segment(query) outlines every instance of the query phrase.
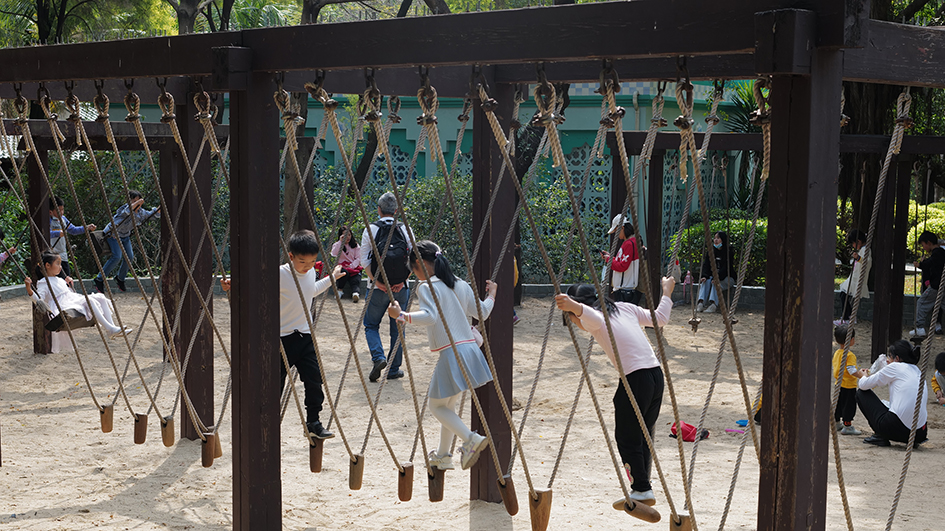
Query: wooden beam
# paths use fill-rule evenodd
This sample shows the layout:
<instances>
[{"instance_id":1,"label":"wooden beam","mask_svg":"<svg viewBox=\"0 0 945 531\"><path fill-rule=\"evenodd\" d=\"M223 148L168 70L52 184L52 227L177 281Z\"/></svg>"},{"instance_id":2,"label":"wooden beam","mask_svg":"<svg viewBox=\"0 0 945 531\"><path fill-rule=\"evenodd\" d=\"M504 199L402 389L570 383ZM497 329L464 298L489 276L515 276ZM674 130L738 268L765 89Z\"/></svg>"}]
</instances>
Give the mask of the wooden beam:
<instances>
[{"instance_id":1,"label":"wooden beam","mask_svg":"<svg viewBox=\"0 0 945 531\"><path fill-rule=\"evenodd\" d=\"M754 56L748 53L741 54L704 55L687 62L691 78L695 80L734 79L750 79L756 77ZM658 80L675 80L678 73L676 58L651 58L621 59L613 61L613 66L621 81ZM598 81L602 66L600 60L548 62L544 65L546 77L552 82L567 82L572 83ZM534 83L537 78L534 64L504 64L496 66L496 82L501 83Z\"/></svg>"},{"instance_id":2,"label":"wooden beam","mask_svg":"<svg viewBox=\"0 0 945 531\"><path fill-rule=\"evenodd\" d=\"M646 225L646 243L647 247L646 262L649 272L650 286L645 286L653 296L653 300L658 301L659 288L661 277L661 261L663 256L662 239L662 198L664 174L664 159L666 151L661 149L654 149L649 165L646 180L648 187L646 201L638 201L640 215L648 214Z\"/></svg>"},{"instance_id":3,"label":"wooden beam","mask_svg":"<svg viewBox=\"0 0 945 531\"><path fill-rule=\"evenodd\" d=\"M272 97L273 87L271 76L264 74L250 75L247 92L235 92L231 102L233 130L237 143L231 154L231 263L233 279L231 298L231 332L233 396L233 528L237 531L282 528L281 496L280 431L281 357L279 347L279 296L278 273L280 250L277 244L279 232L279 188L271 185L279 181L278 112ZM300 437L298 445L307 444Z\"/></svg>"},{"instance_id":4,"label":"wooden beam","mask_svg":"<svg viewBox=\"0 0 945 531\"><path fill-rule=\"evenodd\" d=\"M834 280L823 272L832 271L836 236L835 232L839 138L839 120L824 120L824 116L840 116L841 52L820 50L813 52L810 76L775 76L772 91L772 147L769 204L766 284L761 458L758 528L775 531L821 529L825 527L828 445L829 430L834 428L830 412L830 380L822 377L830 371Z\"/></svg>"},{"instance_id":5,"label":"wooden beam","mask_svg":"<svg viewBox=\"0 0 945 531\"><path fill-rule=\"evenodd\" d=\"M940 88L945 87L945 75L943 75L942 58L945 54L945 30L941 27L927 27L906 25L873 20L869 22L869 40L863 48L844 50L844 79L848 81L934 87Z\"/></svg>"},{"instance_id":6,"label":"wooden beam","mask_svg":"<svg viewBox=\"0 0 945 531\"><path fill-rule=\"evenodd\" d=\"M118 113L119 109L124 113L123 99L128 90L123 79L110 79L103 82L102 92L110 98L113 109ZM143 103L151 104L156 103L161 92L155 81L150 79L142 79L135 83L134 90ZM75 95L83 102L91 102L98 93L92 81L77 81L72 88ZM185 77L168 77L165 89L175 95L180 95L186 92L190 83L190 79ZM64 100L68 93L65 84L61 82L49 82L44 85L53 100ZM23 95L28 98L35 99L39 86L38 82L25 82L20 88ZM12 99L16 97L16 93L12 84L0 84L0 98L7 99ZM113 119L113 127L122 122Z\"/></svg>"}]
</instances>

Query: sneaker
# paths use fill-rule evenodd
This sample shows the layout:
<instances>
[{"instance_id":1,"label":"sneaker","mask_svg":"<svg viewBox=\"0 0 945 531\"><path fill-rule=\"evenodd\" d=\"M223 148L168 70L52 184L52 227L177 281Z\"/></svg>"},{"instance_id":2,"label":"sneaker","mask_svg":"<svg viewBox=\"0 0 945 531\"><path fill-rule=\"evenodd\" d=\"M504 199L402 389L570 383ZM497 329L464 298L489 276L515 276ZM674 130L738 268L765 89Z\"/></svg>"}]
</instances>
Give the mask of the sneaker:
<instances>
[{"instance_id":1,"label":"sneaker","mask_svg":"<svg viewBox=\"0 0 945 531\"><path fill-rule=\"evenodd\" d=\"M843 435L862 435L862 432L851 425L844 425L840 432Z\"/></svg>"},{"instance_id":2,"label":"sneaker","mask_svg":"<svg viewBox=\"0 0 945 531\"><path fill-rule=\"evenodd\" d=\"M718 312L718 307L715 303L711 303L705 310L705 313L714 313Z\"/></svg>"},{"instance_id":3,"label":"sneaker","mask_svg":"<svg viewBox=\"0 0 945 531\"><path fill-rule=\"evenodd\" d=\"M482 450L487 446L488 440L486 437L473 432L469 440L464 443L460 449L461 454L461 465L463 470L467 470L477 462Z\"/></svg>"},{"instance_id":4,"label":"sneaker","mask_svg":"<svg viewBox=\"0 0 945 531\"><path fill-rule=\"evenodd\" d=\"M360 297L358 292L353 292L351 296L352 302L355 303L359 302Z\"/></svg>"},{"instance_id":5,"label":"sneaker","mask_svg":"<svg viewBox=\"0 0 945 531\"><path fill-rule=\"evenodd\" d=\"M100 279L96 277L93 281L95 286L98 293L105 294L105 288L103 280Z\"/></svg>"},{"instance_id":6,"label":"sneaker","mask_svg":"<svg viewBox=\"0 0 945 531\"><path fill-rule=\"evenodd\" d=\"M925 328L916 328L912 330L908 334L910 338L917 337L924 337L928 334Z\"/></svg>"},{"instance_id":7,"label":"sneaker","mask_svg":"<svg viewBox=\"0 0 945 531\"><path fill-rule=\"evenodd\" d=\"M844 425L842 421L836 421L836 431L841 432L844 427Z\"/></svg>"},{"instance_id":8,"label":"sneaker","mask_svg":"<svg viewBox=\"0 0 945 531\"><path fill-rule=\"evenodd\" d=\"M452 460L452 454L446 454L442 456L439 456L436 451L431 451L428 456L430 468L436 468L440 470L453 470L454 466Z\"/></svg>"},{"instance_id":9,"label":"sneaker","mask_svg":"<svg viewBox=\"0 0 945 531\"><path fill-rule=\"evenodd\" d=\"M126 292L127 290L126 285L124 280L122 280L115 278L116 282L120 291L122 292Z\"/></svg>"},{"instance_id":10,"label":"sneaker","mask_svg":"<svg viewBox=\"0 0 945 531\"><path fill-rule=\"evenodd\" d=\"M333 438L334 434L323 427L320 421L315 421L307 423L307 429L315 438L324 440L325 439Z\"/></svg>"},{"instance_id":11,"label":"sneaker","mask_svg":"<svg viewBox=\"0 0 945 531\"><path fill-rule=\"evenodd\" d=\"M640 491L632 490L630 494L630 499L635 502L641 503L645 505L654 506L656 502L654 494L652 490Z\"/></svg>"},{"instance_id":12,"label":"sneaker","mask_svg":"<svg viewBox=\"0 0 945 531\"><path fill-rule=\"evenodd\" d=\"M935 334L938 335L942 335L943 333L943 329L941 324L937 324L935 330Z\"/></svg>"},{"instance_id":13,"label":"sneaker","mask_svg":"<svg viewBox=\"0 0 945 531\"><path fill-rule=\"evenodd\" d=\"M703 312L705 309L704 303L700 302L697 304L696 311L699 312Z\"/></svg>"},{"instance_id":14,"label":"sneaker","mask_svg":"<svg viewBox=\"0 0 945 531\"><path fill-rule=\"evenodd\" d=\"M863 443L877 446L882 447L886 447L890 446L890 442L886 439L881 438L876 436L877 435L873 435L863 439Z\"/></svg>"},{"instance_id":15,"label":"sneaker","mask_svg":"<svg viewBox=\"0 0 945 531\"><path fill-rule=\"evenodd\" d=\"M841 319L838 319L833 321L833 325L836 327L841 326L847 326L849 323L849 321Z\"/></svg>"},{"instance_id":16,"label":"sneaker","mask_svg":"<svg viewBox=\"0 0 945 531\"><path fill-rule=\"evenodd\" d=\"M395 371L390 371L388 374L387 379L389 380L393 380L402 378L406 375L405 374L402 370L399 370Z\"/></svg>"},{"instance_id":17,"label":"sneaker","mask_svg":"<svg viewBox=\"0 0 945 531\"><path fill-rule=\"evenodd\" d=\"M521 320L519 316L515 315L513 315L512 322L513 322L513 326L517 325Z\"/></svg>"},{"instance_id":18,"label":"sneaker","mask_svg":"<svg viewBox=\"0 0 945 531\"><path fill-rule=\"evenodd\" d=\"M387 360L378 360L380 361L375 361L372 369L369 375L370 382L376 382L380 376L382 371L387 365Z\"/></svg>"},{"instance_id":19,"label":"sneaker","mask_svg":"<svg viewBox=\"0 0 945 531\"><path fill-rule=\"evenodd\" d=\"M110 336L111 339L116 339L121 337L129 333L134 329L130 327L125 327L122 329L120 329L112 333Z\"/></svg>"}]
</instances>

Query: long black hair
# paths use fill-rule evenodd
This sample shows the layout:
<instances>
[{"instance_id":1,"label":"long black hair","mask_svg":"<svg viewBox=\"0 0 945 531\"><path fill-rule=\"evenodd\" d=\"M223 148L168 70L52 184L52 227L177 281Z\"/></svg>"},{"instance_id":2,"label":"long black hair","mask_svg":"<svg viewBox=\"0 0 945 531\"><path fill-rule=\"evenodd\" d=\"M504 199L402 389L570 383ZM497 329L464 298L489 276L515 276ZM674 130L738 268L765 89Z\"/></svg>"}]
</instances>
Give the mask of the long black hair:
<instances>
[{"instance_id":1,"label":"long black hair","mask_svg":"<svg viewBox=\"0 0 945 531\"><path fill-rule=\"evenodd\" d=\"M349 241L343 244L348 247L353 248L359 247L359 242L355 239L354 234L347 225L342 225L338 231L337 237L340 239L344 233L345 230L348 230L350 233L350 237Z\"/></svg>"},{"instance_id":2,"label":"long black hair","mask_svg":"<svg viewBox=\"0 0 945 531\"><path fill-rule=\"evenodd\" d=\"M913 347L911 343L904 339L896 341L889 346L888 353L891 358L898 358L902 362L914 365L917 365L920 358L920 351L919 347Z\"/></svg>"},{"instance_id":3,"label":"long black hair","mask_svg":"<svg viewBox=\"0 0 945 531\"><path fill-rule=\"evenodd\" d=\"M418 253L420 259L433 263L434 267L434 275L439 279L445 283L448 288L454 289L456 277L451 268L450 264L438 245L429 240L422 240L417 242L416 247L417 253L410 253L410 263L411 267L416 267Z\"/></svg>"},{"instance_id":4,"label":"long black hair","mask_svg":"<svg viewBox=\"0 0 945 531\"><path fill-rule=\"evenodd\" d=\"M45 265L53 263L58 259L61 259L60 255L57 253L47 249L41 253L41 262L36 265L35 272L37 279L41 279L46 278Z\"/></svg>"},{"instance_id":5,"label":"long black hair","mask_svg":"<svg viewBox=\"0 0 945 531\"><path fill-rule=\"evenodd\" d=\"M572 284L567 290L566 294L577 302L591 307L600 310L600 299L593 284ZM614 301L609 295L605 295L603 299L609 314L615 315L620 312ZM563 318L567 319L566 314Z\"/></svg>"}]
</instances>

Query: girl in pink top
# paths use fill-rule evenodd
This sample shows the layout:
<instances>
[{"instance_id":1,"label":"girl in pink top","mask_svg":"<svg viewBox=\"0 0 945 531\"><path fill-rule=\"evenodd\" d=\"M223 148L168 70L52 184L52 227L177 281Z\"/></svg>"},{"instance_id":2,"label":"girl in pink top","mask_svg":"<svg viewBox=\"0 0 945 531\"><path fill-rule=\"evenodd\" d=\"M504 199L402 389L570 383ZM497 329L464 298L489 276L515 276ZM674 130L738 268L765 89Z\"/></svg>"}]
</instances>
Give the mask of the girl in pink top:
<instances>
[{"instance_id":1,"label":"girl in pink top","mask_svg":"<svg viewBox=\"0 0 945 531\"><path fill-rule=\"evenodd\" d=\"M350 290L352 301L356 303L359 301L359 291L361 280L361 273L363 269L360 262L360 246L348 226L341 226L338 232L339 239L331 247L331 256L337 258L337 264L341 266L346 275L337 280L337 289L341 292Z\"/></svg>"},{"instance_id":2,"label":"girl in pink top","mask_svg":"<svg viewBox=\"0 0 945 531\"><path fill-rule=\"evenodd\" d=\"M664 277L661 282L663 293L655 312L656 320L654 324L649 310L626 302L614 302L609 296L604 298L614 338L612 343L600 307L599 299L593 285L583 284L572 285L566 294L557 294L556 306L565 312L567 317L581 329L591 333L595 340L607 354L616 368L618 358L643 416L646 428L652 436L660 411L664 386L664 381L660 363L642 328L644 326L664 326L669 320L672 303L670 296L675 283L672 277ZM634 412L625 388L618 378L613 400L615 411L615 440L631 480L631 500L651 506L656 503L649 479L652 457L646 444L643 429Z\"/></svg>"}]
</instances>

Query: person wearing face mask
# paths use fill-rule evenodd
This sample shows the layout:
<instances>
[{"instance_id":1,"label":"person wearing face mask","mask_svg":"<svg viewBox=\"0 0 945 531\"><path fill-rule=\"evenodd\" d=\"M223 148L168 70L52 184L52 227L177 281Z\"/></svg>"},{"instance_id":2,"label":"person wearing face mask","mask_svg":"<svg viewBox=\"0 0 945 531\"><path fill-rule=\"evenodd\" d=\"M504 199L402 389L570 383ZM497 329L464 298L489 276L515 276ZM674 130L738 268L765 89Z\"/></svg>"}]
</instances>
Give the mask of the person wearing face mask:
<instances>
[{"instance_id":1,"label":"person wearing face mask","mask_svg":"<svg viewBox=\"0 0 945 531\"><path fill-rule=\"evenodd\" d=\"M869 277L871 266L871 260L866 243L867 235L860 230L854 229L848 233L846 241L852 248L853 269L850 276L839 286L842 310L840 319L834 321L834 326L848 326L851 321L852 307L861 276L865 278L860 289L861 299L869 298L869 290L865 279Z\"/></svg>"},{"instance_id":2,"label":"person wearing face mask","mask_svg":"<svg viewBox=\"0 0 945 531\"><path fill-rule=\"evenodd\" d=\"M733 274L734 254L733 250L730 246L727 232L720 231L715 234L713 239L714 257L722 289L727 289L734 284ZM703 260L701 274L701 282L698 299L697 311L713 313L718 311L718 295L714 287L709 253L707 252Z\"/></svg>"}]
</instances>

